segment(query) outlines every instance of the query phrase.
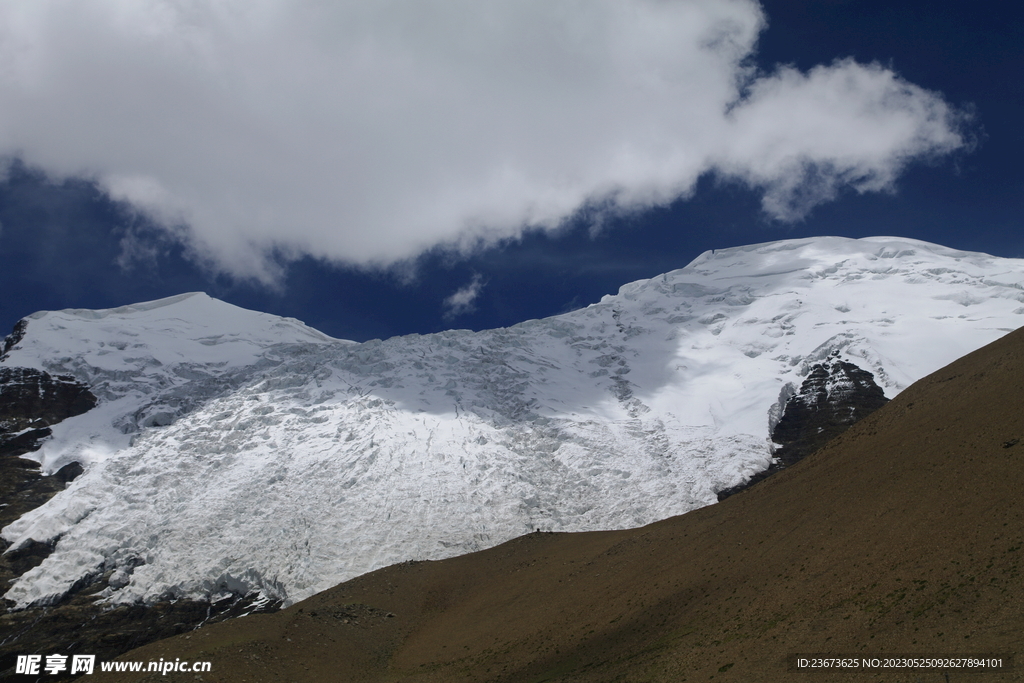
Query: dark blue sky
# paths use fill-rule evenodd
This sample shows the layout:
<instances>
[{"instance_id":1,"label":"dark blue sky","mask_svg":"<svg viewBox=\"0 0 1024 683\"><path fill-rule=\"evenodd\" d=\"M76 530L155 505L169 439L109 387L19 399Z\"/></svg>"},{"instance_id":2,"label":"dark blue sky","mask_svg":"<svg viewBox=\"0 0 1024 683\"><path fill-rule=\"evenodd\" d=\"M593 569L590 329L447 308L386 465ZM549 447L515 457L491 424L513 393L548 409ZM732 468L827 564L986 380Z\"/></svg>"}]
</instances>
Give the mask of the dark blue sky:
<instances>
[{"instance_id":1,"label":"dark blue sky","mask_svg":"<svg viewBox=\"0 0 1024 683\"><path fill-rule=\"evenodd\" d=\"M333 336L358 340L457 327L483 329L555 314L590 304L627 282L682 267L706 249L817 235L897 235L1008 257L1024 257L1024 78L1024 10L1012 3L965 3L953 0L891 3L850 0L768 0L763 3L770 24L761 37L756 61L763 71L788 63L804 70L845 57L882 63L910 82L941 93L949 103L975 112L969 130L977 140L974 150L912 165L898 182L895 194L858 194L849 190L796 223L783 223L767 218L760 208L760 195L741 185L703 177L692 197L663 208L623 218L605 218L594 235L592 215L581 215L558 233L527 232L522 238L465 257L437 249L418 258L413 273L346 268L309 257L285 263L286 275L276 288L220 275L129 208L108 198L87 180L50 181L40 172L15 160L0 190L0 329L9 330L18 319L39 309L103 308L199 290L238 305L299 319ZM477 277L483 286L472 311L446 317L444 299ZM123 259L125 237L147 251L129 260Z\"/></svg>"}]
</instances>

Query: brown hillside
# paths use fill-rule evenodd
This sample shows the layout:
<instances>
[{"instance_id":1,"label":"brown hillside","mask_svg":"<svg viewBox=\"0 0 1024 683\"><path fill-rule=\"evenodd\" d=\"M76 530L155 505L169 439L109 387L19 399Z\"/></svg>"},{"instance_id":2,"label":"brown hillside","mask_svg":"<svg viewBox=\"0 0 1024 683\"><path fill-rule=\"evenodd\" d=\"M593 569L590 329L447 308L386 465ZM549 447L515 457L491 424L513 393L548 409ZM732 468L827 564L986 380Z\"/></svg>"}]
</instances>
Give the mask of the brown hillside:
<instances>
[{"instance_id":1,"label":"brown hillside","mask_svg":"<svg viewBox=\"0 0 1024 683\"><path fill-rule=\"evenodd\" d=\"M886 654L1018 653L1024 644L1024 505L1024 331L1018 331L926 378L802 462L717 505L635 530L578 534L532 534L486 551L443 561L400 564L352 580L276 614L243 618L152 644L123 656L124 660L211 660L213 673L136 676L120 673L90 680L319 681L483 681L540 683L544 681L899 681L1022 680L1023 668L1001 673L914 671L793 673L787 670L786 654L803 652Z\"/></svg>"}]
</instances>

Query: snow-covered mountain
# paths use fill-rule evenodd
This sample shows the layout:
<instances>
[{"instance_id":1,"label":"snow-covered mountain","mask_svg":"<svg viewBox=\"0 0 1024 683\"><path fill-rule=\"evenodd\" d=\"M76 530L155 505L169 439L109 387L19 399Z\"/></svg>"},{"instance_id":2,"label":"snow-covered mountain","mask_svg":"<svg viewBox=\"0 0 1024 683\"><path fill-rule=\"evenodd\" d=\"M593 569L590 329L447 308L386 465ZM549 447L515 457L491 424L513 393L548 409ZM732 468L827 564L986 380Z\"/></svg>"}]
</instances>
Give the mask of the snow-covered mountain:
<instances>
[{"instance_id":1,"label":"snow-covered mountain","mask_svg":"<svg viewBox=\"0 0 1024 683\"><path fill-rule=\"evenodd\" d=\"M71 310L35 313L8 347L3 364L73 376L90 387L100 405L52 427L54 435L34 454L49 471L76 460L87 468L67 489L2 530L12 545L58 539L52 555L17 581L5 596L22 606L59 597L83 577L113 570L106 593L115 602L173 595L200 597L254 590L292 602L373 568L409 559L439 558L487 547L534 529L568 531L636 526L715 502L717 491L740 483L771 463L770 429L813 365L831 356L869 371L890 398L911 382L1024 324L1024 261L958 251L919 241L882 237L791 240L705 253L681 270L626 285L601 302L564 315L481 332L458 330L359 343L334 340L294 320L247 311L196 293L105 311Z\"/></svg>"}]
</instances>

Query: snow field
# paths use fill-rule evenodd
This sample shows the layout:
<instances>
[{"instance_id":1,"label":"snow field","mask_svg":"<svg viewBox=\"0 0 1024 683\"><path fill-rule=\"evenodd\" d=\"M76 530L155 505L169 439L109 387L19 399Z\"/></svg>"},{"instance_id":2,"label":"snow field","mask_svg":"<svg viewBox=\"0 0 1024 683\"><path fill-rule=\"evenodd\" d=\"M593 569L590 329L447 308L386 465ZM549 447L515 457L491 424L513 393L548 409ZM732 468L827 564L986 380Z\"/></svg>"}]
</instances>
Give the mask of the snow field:
<instances>
[{"instance_id":1,"label":"snow field","mask_svg":"<svg viewBox=\"0 0 1024 683\"><path fill-rule=\"evenodd\" d=\"M913 381L1020 326L1024 312L1024 263L897 238L814 238L727 249L705 254L683 269L625 286L599 303L561 316L483 332L455 331L356 344L328 338L298 322L248 311L196 294L107 311L42 313L32 316L26 336L6 362L77 376L95 389L102 405L54 427L54 436L36 456L51 470L74 458L87 463L86 472L65 491L2 531L11 543L60 538L53 554L15 583L5 597L22 606L55 599L83 576L116 568L106 599L121 602L172 596L210 597L231 589L295 601L366 571L404 560L440 558L488 547L533 530L576 531L637 526L715 502L716 491L740 483L771 462L770 426L812 365L835 353L871 372L890 398Z\"/></svg>"}]
</instances>

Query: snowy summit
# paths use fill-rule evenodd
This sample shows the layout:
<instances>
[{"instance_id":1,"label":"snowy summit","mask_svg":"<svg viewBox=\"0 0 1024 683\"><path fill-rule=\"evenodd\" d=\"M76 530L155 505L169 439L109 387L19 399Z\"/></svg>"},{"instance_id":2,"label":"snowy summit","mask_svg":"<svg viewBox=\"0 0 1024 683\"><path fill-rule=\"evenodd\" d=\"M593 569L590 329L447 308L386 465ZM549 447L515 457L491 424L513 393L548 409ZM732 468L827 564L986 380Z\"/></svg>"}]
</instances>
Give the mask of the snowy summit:
<instances>
[{"instance_id":1,"label":"snowy summit","mask_svg":"<svg viewBox=\"0 0 1024 683\"><path fill-rule=\"evenodd\" d=\"M483 548L533 530L574 531L637 526L713 503L718 491L741 483L772 462L771 429L812 366L830 357L868 370L889 397L930 372L1020 326L1024 320L1024 261L963 252L919 241L882 237L862 239L812 238L706 252L685 268L624 286L598 303L560 316L482 332L456 331L353 343L330 338L294 320L247 311L196 293L105 311L40 312L28 318L24 336L12 344L2 363L73 376L90 387L100 405L53 427L53 435L34 456L50 471L76 460L86 471L54 498L1 531L12 545L59 539L51 556L18 579L5 596L22 606L53 601L84 577L114 570L105 597L117 602L256 591L291 602L377 567L409 559L434 559Z\"/></svg>"}]
</instances>

